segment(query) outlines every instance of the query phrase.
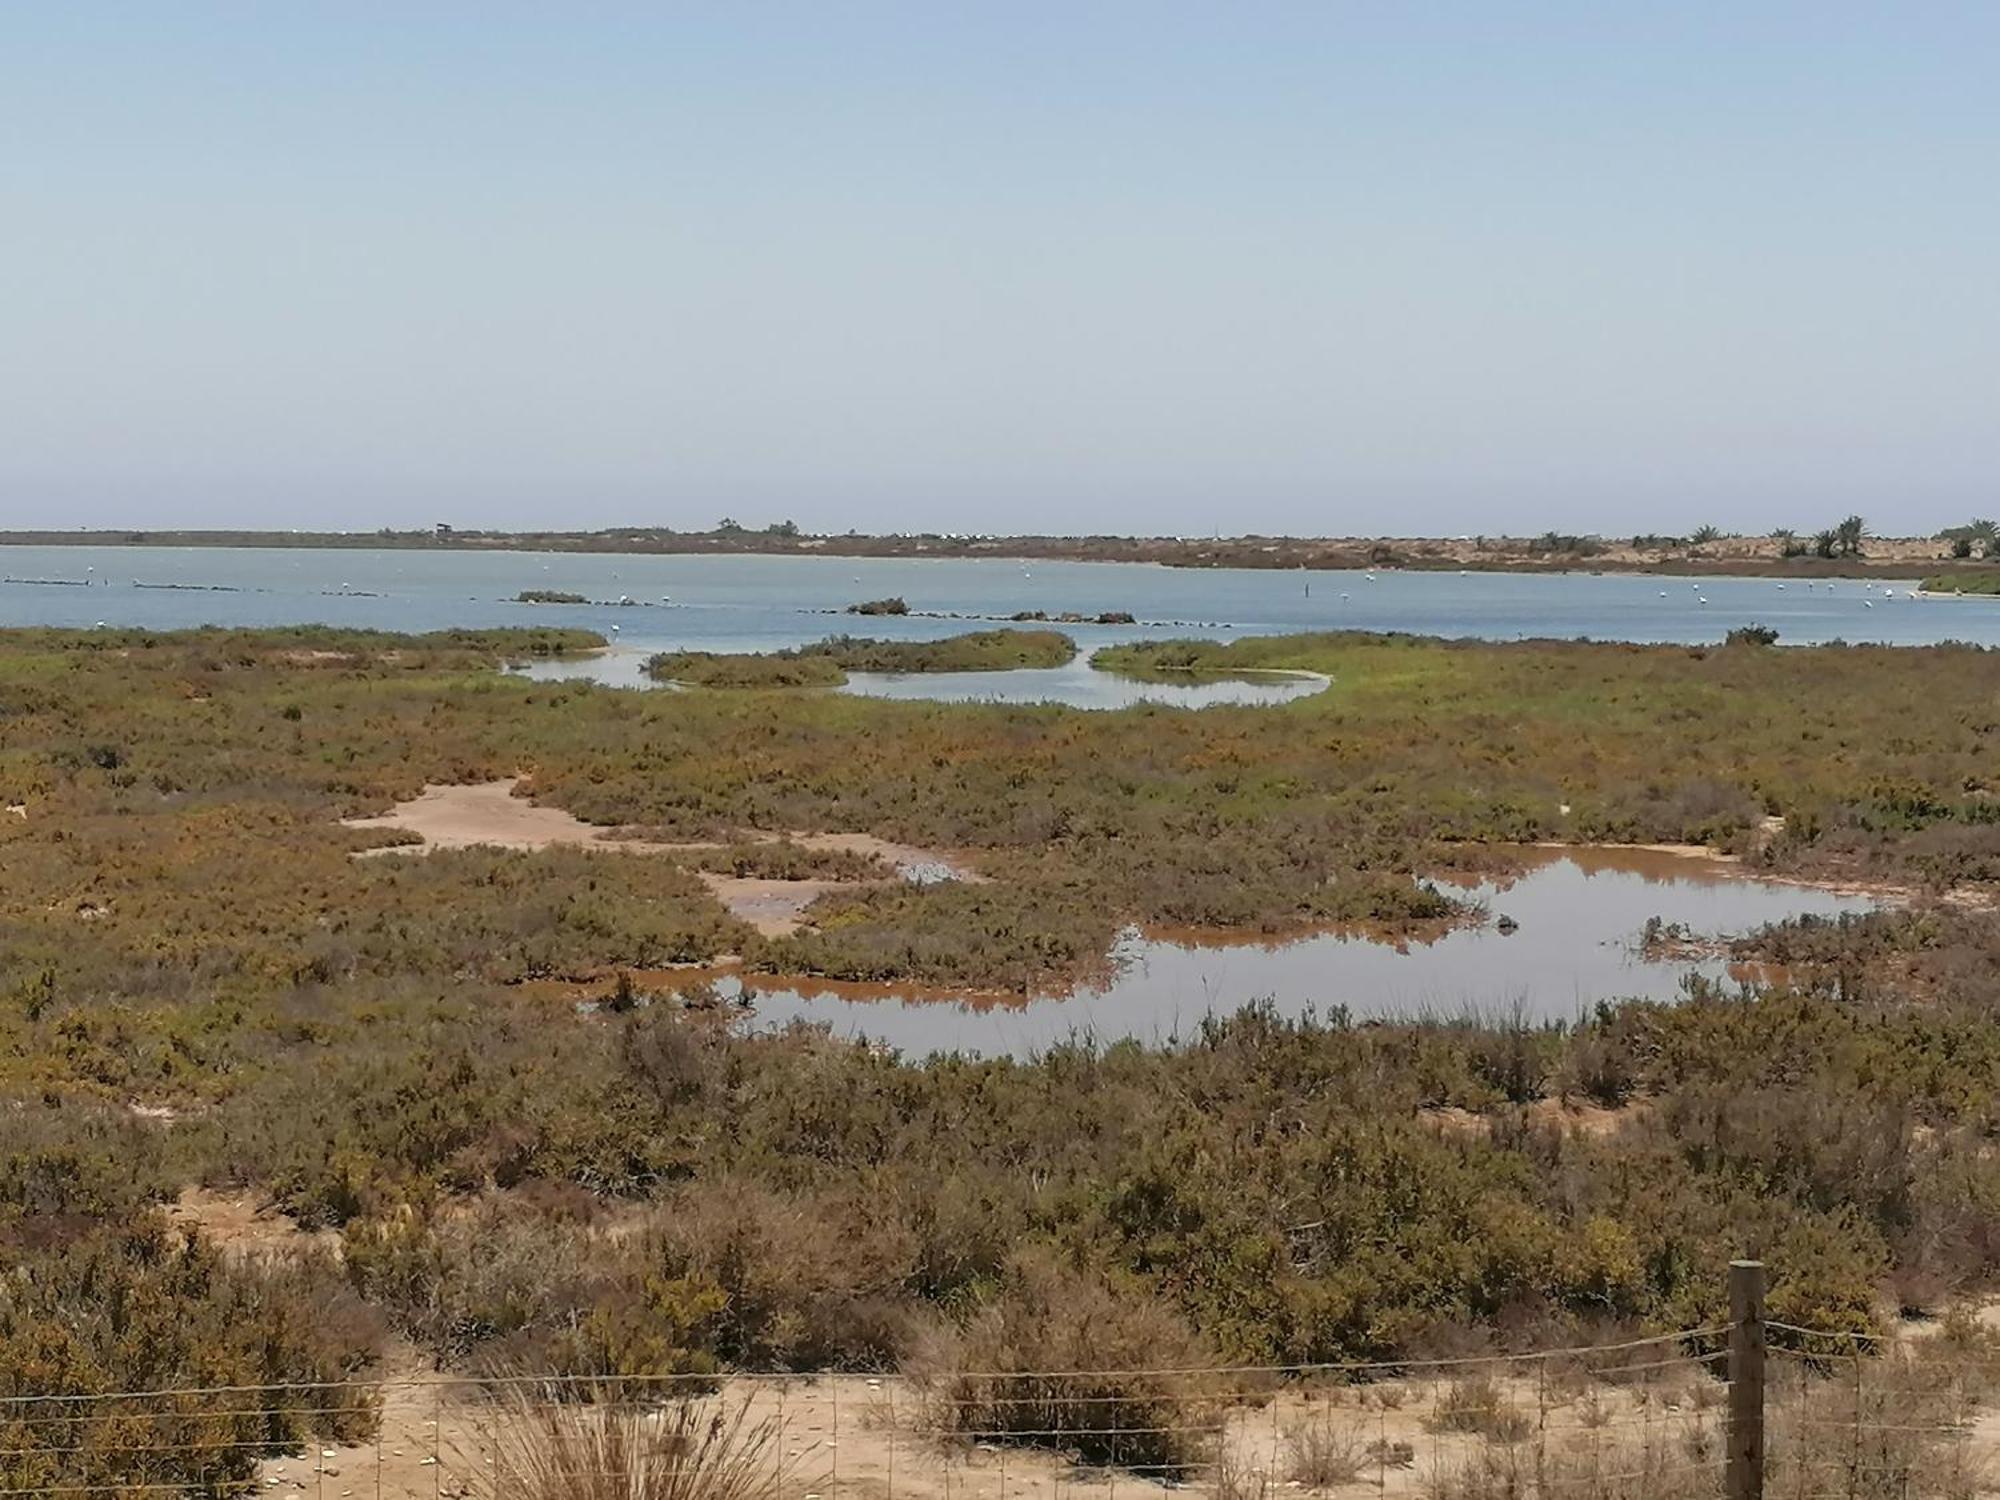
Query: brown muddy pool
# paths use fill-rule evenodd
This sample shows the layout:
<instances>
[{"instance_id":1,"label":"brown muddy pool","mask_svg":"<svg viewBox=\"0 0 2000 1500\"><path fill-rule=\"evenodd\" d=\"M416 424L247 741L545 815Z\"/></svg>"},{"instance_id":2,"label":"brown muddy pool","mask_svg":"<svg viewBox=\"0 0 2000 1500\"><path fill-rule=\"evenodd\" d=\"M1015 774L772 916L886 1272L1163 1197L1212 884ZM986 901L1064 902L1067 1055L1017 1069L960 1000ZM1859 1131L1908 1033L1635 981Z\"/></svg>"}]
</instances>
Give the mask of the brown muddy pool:
<instances>
[{"instance_id":1,"label":"brown muddy pool","mask_svg":"<svg viewBox=\"0 0 2000 1500\"><path fill-rule=\"evenodd\" d=\"M1724 984L1752 977L1717 957L1647 957L1642 934L1654 917L1697 939L1722 939L1791 917L1866 912L1881 904L1877 898L1761 879L1700 855L1603 848L1527 851L1529 868L1511 881L1453 884L1452 893L1485 904L1489 920L1398 945L1359 934L1331 933L1280 943L1180 940L1128 931L1114 949L1119 971L1108 984L1061 995L1001 999L932 993L913 988L749 979L752 1030L804 1020L917 1055L938 1051L1025 1056L1074 1036L1159 1043L1191 1034L1203 1018L1267 1000L1288 1016L1343 1008L1356 1019L1525 1015L1535 1019L1573 1019L1604 999L1680 999L1695 974ZM727 977L716 986L723 997L741 997L744 983Z\"/></svg>"}]
</instances>

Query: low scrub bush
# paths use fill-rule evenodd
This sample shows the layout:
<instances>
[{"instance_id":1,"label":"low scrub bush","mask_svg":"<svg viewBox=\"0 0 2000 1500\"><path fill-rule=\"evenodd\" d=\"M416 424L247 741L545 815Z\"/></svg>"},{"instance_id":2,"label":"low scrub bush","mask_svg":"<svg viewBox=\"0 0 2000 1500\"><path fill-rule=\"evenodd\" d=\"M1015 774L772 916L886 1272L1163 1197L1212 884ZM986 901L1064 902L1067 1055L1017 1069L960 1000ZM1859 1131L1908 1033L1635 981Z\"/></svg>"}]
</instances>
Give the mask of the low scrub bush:
<instances>
[{"instance_id":1,"label":"low scrub bush","mask_svg":"<svg viewBox=\"0 0 2000 1500\"><path fill-rule=\"evenodd\" d=\"M1732 646L1768 646L1776 644L1780 634L1775 628L1759 624L1751 624L1733 628L1726 633L1725 644Z\"/></svg>"},{"instance_id":2,"label":"low scrub bush","mask_svg":"<svg viewBox=\"0 0 2000 1500\"><path fill-rule=\"evenodd\" d=\"M375 1429L375 1400L364 1388L334 1388L369 1369L381 1346L381 1321L355 1298L326 1259L304 1255L252 1263L229 1261L196 1235L175 1233L150 1216L14 1260L0 1289L0 1404L0 1487L24 1494L84 1489L109 1493L131 1486L171 1489L248 1483L260 1459L293 1451L311 1440L360 1440ZM188 1403L145 1397L92 1401L109 1393L244 1387Z\"/></svg>"},{"instance_id":3,"label":"low scrub bush","mask_svg":"<svg viewBox=\"0 0 2000 1500\"><path fill-rule=\"evenodd\" d=\"M1534 1420L1505 1393L1497 1380L1489 1376L1474 1376L1454 1380L1438 1397L1430 1420L1437 1431L1476 1434L1498 1442L1516 1443L1534 1429Z\"/></svg>"},{"instance_id":4,"label":"low scrub bush","mask_svg":"<svg viewBox=\"0 0 2000 1500\"><path fill-rule=\"evenodd\" d=\"M787 880L829 880L859 882L893 879L897 870L877 854L839 848L813 849L787 839L730 844L721 848L692 851L674 856L685 867L743 878Z\"/></svg>"},{"instance_id":5,"label":"low scrub bush","mask_svg":"<svg viewBox=\"0 0 2000 1500\"><path fill-rule=\"evenodd\" d=\"M1329 1489L1354 1483L1371 1463L1370 1441L1362 1424L1329 1408L1321 1408L1289 1426L1284 1433L1286 1478L1310 1489Z\"/></svg>"},{"instance_id":6,"label":"low scrub bush","mask_svg":"<svg viewBox=\"0 0 2000 1500\"><path fill-rule=\"evenodd\" d=\"M714 653L695 651L657 653L645 662L646 674L658 680L711 689L756 690L838 686L846 680L845 673L833 660L822 657Z\"/></svg>"},{"instance_id":7,"label":"low scrub bush","mask_svg":"<svg viewBox=\"0 0 2000 1500\"><path fill-rule=\"evenodd\" d=\"M1067 663L1076 655L1074 641L1059 632L998 629L957 635L934 641L884 641L840 636L777 654L784 657L831 660L847 671L899 673L977 671L1056 667Z\"/></svg>"},{"instance_id":8,"label":"low scrub bush","mask_svg":"<svg viewBox=\"0 0 2000 1500\"><path fill-rule=\"evenodd\" d=\"M1075 1454L1081 1462L1133 1469L1160 1482L1174 1481L1211 1458L1220 1397L1200 1374L1179 1373L1215 1363L1213 1354L1175 1317L1152 1299L1088 1273L1067 1270L1046 1259L1025 1257L1016 1260L991 1298L957 1326L939 1329L908 1365L924 1405L926 1425L980 1442L1021 1444Z\"/></svg>"}]
</instances>

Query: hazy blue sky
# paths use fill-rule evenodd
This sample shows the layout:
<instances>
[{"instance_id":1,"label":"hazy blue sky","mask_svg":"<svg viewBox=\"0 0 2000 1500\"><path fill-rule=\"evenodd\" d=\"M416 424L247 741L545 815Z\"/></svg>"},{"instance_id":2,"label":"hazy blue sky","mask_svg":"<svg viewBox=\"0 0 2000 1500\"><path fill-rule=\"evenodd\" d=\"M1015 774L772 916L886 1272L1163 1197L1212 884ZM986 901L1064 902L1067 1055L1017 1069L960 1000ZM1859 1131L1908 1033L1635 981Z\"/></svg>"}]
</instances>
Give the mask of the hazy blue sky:
<instances>
[{"instance_id":1,"label":"hazy blue sky","mask_svg":"<svg viewBox=\"0 0 2000 1500\"><path fill-rule=\"evenodd\" d=\"M1929 529L2000 504L2000 5L1789 3L1174 3L802 4L54 2L0 10L0 522L11 524L706 524L722 514L832 528L1389 532L1804 526L1858 508L1881 530Z\"/></svg>"}]
</instances>

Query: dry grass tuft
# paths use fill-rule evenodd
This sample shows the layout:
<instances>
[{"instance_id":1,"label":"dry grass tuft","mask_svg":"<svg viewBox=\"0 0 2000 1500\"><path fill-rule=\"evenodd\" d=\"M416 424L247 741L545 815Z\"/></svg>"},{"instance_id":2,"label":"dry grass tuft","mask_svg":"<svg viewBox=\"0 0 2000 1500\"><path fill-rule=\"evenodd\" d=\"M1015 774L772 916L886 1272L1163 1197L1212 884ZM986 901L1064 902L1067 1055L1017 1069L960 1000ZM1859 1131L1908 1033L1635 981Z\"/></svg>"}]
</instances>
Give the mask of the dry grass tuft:
<instances>
[{"instance_id":1,"label":"dry grass tuft","mask_svg":"<svg viewBox=\"0 0 2000 1500\"><path fill-rule=\"evenodd\" d=\"M1488 1375L1455 1380L1438 1399L1431 1423L1437 1431L1477 1434L1499 1443L1516 1443L1533 1429L1533 1421L1504 1395L1497 1383Z\"/></svg>"},{"instance_id":2,"label":"dry grass tuft","mask_svg":"<svg viewBox=\"0 0 2000 1500\"><path fill-rule=\"evenodd\" d=\"M470 1476L473 1500L774 1500L787 1490L788 1475L773 1421L750 1421L746 1407L731 1411L711 1400L687 1400L652 1406L618 1401L603 1404L547 1403L523 1393L504 1398L484 1453L470 1462L462 1454L459 1469Z\"/></svg>"},{"instance_id":3,"label":"dry grass tuft","mask_svg":"<svg viewBox=\"0 0 2000 1500\"><path fill-rule=\"evenodd\" d=\"M1356 1482L1370 1462L1370 1447L1358 1423L1337 1418L1331 1409L1312 1412L1285 1433L1286 1478L1312 1489L1332 1488Z\"/></svg>"}]
</instances>

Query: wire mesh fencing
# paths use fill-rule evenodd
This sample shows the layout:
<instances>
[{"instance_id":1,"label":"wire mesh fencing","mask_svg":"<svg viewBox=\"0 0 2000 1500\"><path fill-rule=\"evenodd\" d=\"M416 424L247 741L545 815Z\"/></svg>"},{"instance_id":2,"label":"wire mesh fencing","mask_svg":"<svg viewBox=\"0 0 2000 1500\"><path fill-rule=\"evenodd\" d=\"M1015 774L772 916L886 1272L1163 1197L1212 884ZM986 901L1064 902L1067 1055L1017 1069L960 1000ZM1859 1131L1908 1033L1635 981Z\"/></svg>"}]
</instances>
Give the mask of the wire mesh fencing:
<instances>
[{"instance_id":1,"label":"wire mesh fencing","mask_svg":"<svg viewBox=\"0 0 2000 1500\"><path fill-rule=\"evenodd\" d=\"M1181 1491L1245 1500L1299 1490L1480 1500L1480 1496L1698 1496L1722 1490L1726 1329L1697 1329L1611 1345L1512 1356L1367 1364L1148 1370L942 1371L897 1375L429 1378L303 1386L0 1397L0 1495L386 1497L623 1500L1025 1500Z\"/></svg>"},{"instance_id":2,"label":"wire mesh fencing","mask_svg":"<svg viewBox=\"0 0 2000 1500\"><path fill-rule=\"evenodd\" d=\"M0 1496L281 1496L296 1500L963 1500L1131 1500L1171 1491L1240 1500L1304 1493L1456 1500L1761 1500L1879 1500L2000 1494L2000 1342L1945 1338L1889 1340L1765 1321L1756 1274L1743 1318L1623 1342L1500 1356L1276 1367L1080 1370L917 1369L896 1374L688 1375L659 1377L443 1376L303 1385L0 1396Z\"/></svg>"},{"instance_id":3,"label":"wire mesh fencing","mask_svg":"<svg viewBox=\"0 0 2000 1500\"><path fill-rule=\"evenodd\" d=\"M1969 1497L2000 1492L2000 1414L1990 1410L1991 1398L2000 1392L2000 1356L1985 1351L1983 1339L1969 1349L1940 1332L1895 1340L1772 1322L1767 1325L1771 1343L1765 1402L1771 1439L1763 1492L1776 1500L1811 1500L1815 1497Z\"/></svg>"}]
</instances>

